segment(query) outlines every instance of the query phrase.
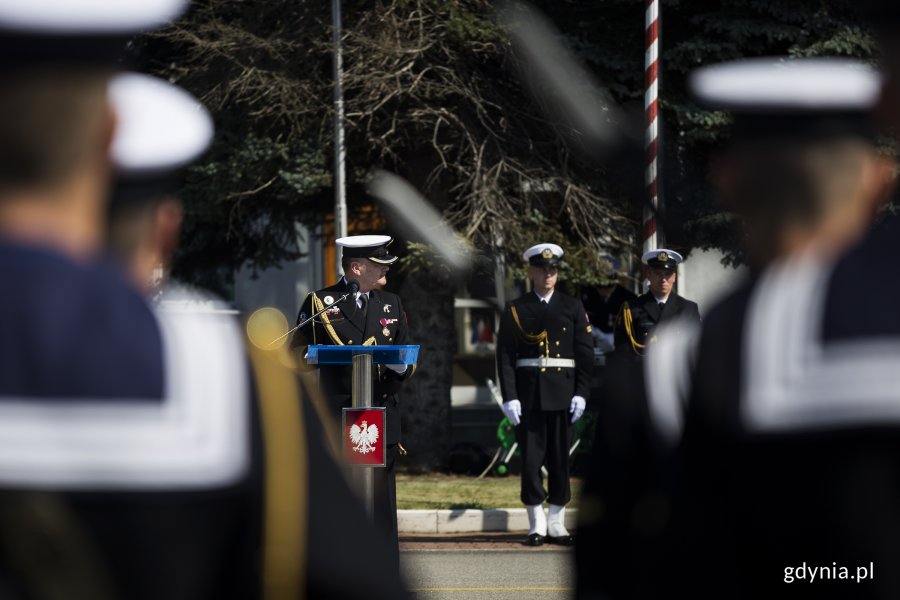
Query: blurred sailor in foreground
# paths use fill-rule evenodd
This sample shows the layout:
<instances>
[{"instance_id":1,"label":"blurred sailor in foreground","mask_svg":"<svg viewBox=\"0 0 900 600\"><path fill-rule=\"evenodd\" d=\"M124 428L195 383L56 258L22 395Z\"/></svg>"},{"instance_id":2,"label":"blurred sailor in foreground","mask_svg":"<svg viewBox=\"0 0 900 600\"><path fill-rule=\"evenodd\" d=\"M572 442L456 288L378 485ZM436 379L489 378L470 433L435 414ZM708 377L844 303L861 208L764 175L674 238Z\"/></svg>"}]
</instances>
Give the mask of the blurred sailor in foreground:
<instances>
[{"instance_id":1,"label":"blurred sailor in foreground","mask_svg":"<svg viewBox=\"0 0 900 600\"><path fill-rule=\"evenodd\" d=\"M497 362L504 412L515 427L517 441L522 454L521 499L526 506L530 527L525 543L530 546L540 546L546 541L569 546L574 542L565 525L565 507L571 499L568 462L568 453L574 423L583 415L590 390L590 379L593 363L591 327L581 301L556 290L559 264L564 251L557 244L538 244L526 250L523 256L529 265L528 271L534 289L508 304L501 319L497 347ZM546 464L549 493L545 490L541 469ZM543 502L549 498L549 517L545 516Z\"/></svg>"},{"instance_id":2,"label":"blurred sailor in foreground","mask_svg":"<svg viewBox=\"0 0 900 600\"><path fill-rule=\"evenodd\" d=\"M345 482L323 432L324 427L308 393L299 390L293 374L277 360L280 349L270 349L270 336L260 335L252 318L247 327L257 347L249 347L250 357L235 335L236 359L222 365L229 370L250 370L251 385L240 398L254 415L248 432L252 440L251 465L243 486L249 512L237 516L248 525L246 543L252 557L246 565L221 565L222 569L246 569L264 572L265 596L324 598L395 597L403 592L398 578L387 570L387 543L364 518L361 507ZM137 283L147 290L176 247L181 208L178 200L169 193L179 171L204 151L212 138L212 119L191 95L157 78L131 73L114 77L109 92L120 125L111 150L118 180L110 208L110 248ZM195 368L210 370L223 363L222 356L200 346L199 340L218 337L219 330L235 331L237 324L226 305L196 290L168 285L155 289L159 300L156 306L157 319L166 327L183 335L179 339L190 356L202 359ZM373 581L364 591L341 576L345 566L354 561L353 548L334 542L341 536L351 537L376 553L374 559L354 567L356 575ZM209 497L235 495L232 488L206 491Z\"/></svg>"},{"instance_id":3,"label":"blurred sailor in foreground","mask_svg":"<svg viewBox=\"0 0 900 600\"><path fill-rule=\"evenodd\" d=\"M820 586L814 588L814 597L882 598L900 595L900 574L888 566L900 559L900 494L891 482L900 466L896 353L886 352L883 342L836 335L829 329L828 306L846 294L854 297L836 323L853 331L882 309L868 302L864 311L856 310L863 283L826 293L834 259L864 234L885 196L893 165L878 154L869 113L879 93L880 79L866 64L810 59L748 62L706 68L695 75L691 85L700 100L710 106L735 112L735 142L731 158L717 169L721 196L745 216L752 241L748 248L756 267L767 266L753 283L729 297L710 316L700 335L688 393L683 442L684 486L677 531L693 531L682 558L708 563L714 576L701 583L684 578L685 588L713 594L727 587L732 597L757 598L780 591L794 580L800 564L819 567ZM649 401L663 413L684 401L657 385L666 368L648 374ZM662 348L651 364L669 364L676 349ZM679 420L659 420L668 435L678 436ZM879 317L878 337L887 334ZM851 575L855 590L845 589Z\"/></svg>"},{"instance_id":4,"label":"blurred sailor in foreground","mask_svg":"<svg viewBox=\"0 0 900 600\"><path fill-rule=\"evenodd\" d=\"M896 597L900 580L891 568L881 569L873 579L872 567L893 564L900 554L900 497L889 483L900 468L896 386L886 396L870 376L889 355L859 354L864 346L829 341L826 290L834 257L861 236L886 191L892 165L878 155L867 116L878 95L879 78L867 65L850 61L785 58L748 60L701 69L690 80L695 94L706 106L734 111L732 145L712 172L721 198L744 218L754 278L710 311L701 328L663 339L649 350L644 366L645 395L619 394L615 426L628 433L599 451L583 505L599 538L608 533L610 546L600 554L613 563L601 573L591 572L587 547L579 557L579 597L655 597L673 589L692 597L756 598L789 594L793 597ZM644 514L640 520L624 527L613 522L630 514ZM615 543L627 545L631 554L615 553ZM690 572L702 565L703 577ZM816 571L814 585L807 567Z\"/></svg>"},{"instance_id":5,"label":"blurred sailor in foreground","mask_svg":"<svg viewBox=\"0 0 900 600\"><path fill-rule=\"evenodd\" d=\"M297 330L291 341L291 345L304 369L316 368L305 363L307 345L409 345L409 329L400 296L383 290L389 268L398 259L387 249L393 238L385 235L360 235L340 238L335 243L342 247L341 262L344 275L337 284L308 294L299 312L297 323L301 323L323 308L328 308L321 315ZM386 407L385 423L386 463L385 468L376 468L374 473L375 523L390 535L393 557L399 565L395 472L398 453L403 453L399 401L399 386L415 371L415 365L375 365L373 369L372 405ZM331 413L339 424L342 408L351 406L352 369L351 365L320 365L317 370L319 384L327 400Z\"/></svg>"},{"instance_id":6,"label":"blurred sailor in foreground","mask_svg":"<svg viewBox=\"0 0 900 600\"><path fill-rule=\"evenodd\" d=\"M107 101L107 83L125 37L175 16L180 7L171 2L149 2L138 12L113 3L39 0L32 2L7 2L0 6L0 114L6 115L0 122L0 275L9 291L0 297L4 336L0 352L0 394L7 396L159 399L162 394L161 336L146 305L116 273L97 264L103 248L105 211L110 175L109 147L115 120Z\"/></svg>"},{"instance_id":7,"label":"blurred sailor in foreground","mask_svg":"<svg viewBox=\"0 0 900 600\"><path fill-rule=\"evenodd\" d=\"M34 0L0 5L0 111L16 118L0 120L0 274L15 292L3 295L0 376L0 594L18 598L211 598L302 597L307 593L305 512L315 505L304 497L306 475L313 476L314 448L304 448L298 406L283 402L295 380L270 371L254 381L248 373L240 329L230 322L157 316L118 272L101 264L115 119L108 97L110 77L126 37L175 17L182 3L169 1L123 6L116 2ZM279 397L282 414L258 414L249 399L253 383ZM259 436L257 421L284 424L278 436ZM346 597L338 583L330 581L319 597ZM399 585L390 586L380 597L397 597ZM267 485L279 483L265 491L261 489L264 459ZM283 458L277 474L270 468L274 458Z\"/></svg>"},{"instance_id":8,"label":"blurred sailor in foreground","mask_svg":"<svg viewBox=\"0 0 900 600\"><path fill-rule=\"evenodd\" d=\"M678 295L673 289L677 280L677 266L684 260L679 253L666 249L650 250L642 256L642 262L646 266L647 276L650 283L648 292L631 302L624 303L616 321L615 345L621 356L642 356L648 346L656 341L655 330L658 325L678 319L684 319L696 323L701 320L697 304Z\"/></svg>"},{"instance_id":9,"label":"blurred sailor in foreground","mask_svg":"<svg viewBox=\"0 0 900 600\"><path fill-rule=\"evenodd\" d=\"M758 427L772 428L772 418L790 422L789 430L803 430L821 446L804 445L805 456L795 452L798 463L821 451L812 464L815 468L793 484L798 486L809 479L831 497L828 505L814 504L811 514L804 514L804 524L826 513L833 535L815 535L810 542L822 542L819 555L841 553L848 558L838 559L837 566L850 566L853 578L862 574L850 565L874 565L875 571L862 580L861 591L851 594L856 598L884 598L900 596L900 574L893 567L900 558L900 496L894 483L900 464L900 393L900 378L896 366L900 360L900 315L890 305L898 284L883 274L892 272L890 256L900 250L900 220L895 214L880 221L832 267L824 271L791 269L773 273L772 285L784 286L784 277L801 282L792 301L805 303L810 313L793 316L784 292L771 310L776 318L787 316L797 319L805 338L771 357L785 362L775 371L763 372L769 377L780 377L785 370L796 373L798 352L812 353L795 377L761 396L758 391L745 397L754 409L747 412ZM900 64L898 56L900 9L896 3L866 1L861 3L875 31L886 73L877 115L886 132L895 135L900 131ZM760 345L748 339L747 349L757 349L747 367L758 373ZM860 303L859 290L867 289L877 280L877 291ZM799 495L805 501L811 500L815 487ZM749 316L761 300L755 299L747 310ZM760 407L760 398L772 400ZM799 512L807 502L797 502ZM862 182L869 178L864 170Z\"/></svg>"},{"instance_id":10,"label":"blurred sailor in foreground","mask_svg":"<svg viewBox=\"0 0 900 600\"><path fill-rule=\"evenodd\" d=\"M71 598L148 597L144 582L119 580L125 572L109 561L132 557L134 549L158 547L151 539L140 547L105 520L109 506L91 492L100 488L127 492L136 487L153 488L197 479L201 484L229 480L240 467L240 449L200 448L182 434L183 419L164 420L160 406L166 391L162 333L144 300L114 271L97 264L103 242L105 208L110 174L108 151L115 120L107 101L107 83L125 38L176 16L182 3L146 2L139 10L116 3L40 0L0 3L0 175L0 275L7 291L0 298L0 479L3 514L0 577L10 596ZM155 413L157 427L146 427L144 416L152 420ZM201 449L208 460L198 461Z\"/></svg>"},{"instance_id":11,"label":"blurred sailor in foreground","mask_svg":"<svg viewBox=\"0 0 900 600\"><path fill-rule=\"evenodd\" d=\"M111 148L111 157L114 167L114 184L108 210L107 244L113 260L117 261L138 288L149 294L157 294L163 272L169 265L177 247L182 217L182 203L171 193L184 169L199 157L211 144L214 132L212 118L200 103L185 91L158 78L136 73L124 73L114 77L109 86L109 95L117 116L117 132Z\"/></svg>"}]
</instances>

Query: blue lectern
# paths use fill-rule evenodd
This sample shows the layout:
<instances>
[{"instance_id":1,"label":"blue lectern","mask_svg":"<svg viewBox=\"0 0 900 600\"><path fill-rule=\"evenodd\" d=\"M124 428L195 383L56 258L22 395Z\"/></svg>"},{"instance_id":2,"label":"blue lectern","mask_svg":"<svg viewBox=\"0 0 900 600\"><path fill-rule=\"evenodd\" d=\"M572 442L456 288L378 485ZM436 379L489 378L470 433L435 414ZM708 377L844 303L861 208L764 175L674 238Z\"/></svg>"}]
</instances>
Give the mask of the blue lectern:
<instances>
[{"instance_id":1,"label":"blue lectern","mask_svg":"<svg viewBox=\"0 0 900 600\"><path fill-rule=\"evenodd\" d=\"M306 360L308 364L352 364L354 356L364 354L372 356L372 364L404 364L411 365L416 364L419 350L419 345L397 345L381 346L345 345L341 346L329 345L312 345L307 348Z\"/></svg>"},{"instance_id":2,"label":"blue lectern","mask_svg":"<svg viewBox=\"0 0 900 600\"><path fill-rule=\"evenodd\" d=\"M417 363L419 345L366 346L360 345L312 345L307 348L306 360L308 364L333 365L352 364L352 408L372 407L372 381L371 370L373 364L400 364L413 365ZM374 473L371 468L357 469L361 474L362 494L370 519L374 514ZM386 439L386 432L382 432L382 439ZM342 439L342 446L347 442ZM342 430L342 438L346 435Z\"/></svg>"}]
</instances>

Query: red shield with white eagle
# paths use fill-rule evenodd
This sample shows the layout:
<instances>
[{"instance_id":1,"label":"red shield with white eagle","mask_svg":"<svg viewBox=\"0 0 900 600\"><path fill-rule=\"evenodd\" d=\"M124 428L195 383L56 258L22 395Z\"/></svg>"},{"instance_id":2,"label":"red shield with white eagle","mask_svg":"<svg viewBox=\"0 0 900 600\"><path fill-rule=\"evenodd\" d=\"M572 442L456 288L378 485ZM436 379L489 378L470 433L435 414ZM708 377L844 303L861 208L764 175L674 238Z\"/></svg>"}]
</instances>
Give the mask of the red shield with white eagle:
<instances>
[{"instance_id":1,"label":"red shield with white eagle","mask_svg":"<svg viewBox=\"0 0 900 600\"><path fill-rule=\"evenodd\" d=\"M351 466L385 466L385 407L366 407L364 408L343 408L343 443L345 463Z\"/></svg>"}]
</instances>

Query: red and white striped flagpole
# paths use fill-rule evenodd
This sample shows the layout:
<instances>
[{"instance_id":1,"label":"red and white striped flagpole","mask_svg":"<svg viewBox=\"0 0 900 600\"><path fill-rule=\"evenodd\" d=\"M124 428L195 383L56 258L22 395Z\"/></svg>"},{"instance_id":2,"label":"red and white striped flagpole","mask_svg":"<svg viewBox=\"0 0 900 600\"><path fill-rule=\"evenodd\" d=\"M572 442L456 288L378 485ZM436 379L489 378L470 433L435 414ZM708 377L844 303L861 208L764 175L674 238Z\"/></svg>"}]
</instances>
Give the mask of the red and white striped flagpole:
<instances>
[{"instance_id":1,"label":"red and white striped flagpole","mask_svg":"<svg viewBox=\"0 0 900 600\"><path fill-rule=\"evenodd\" d=\"M659 34L660 23L659 10L659 0L646 0L645 23L645 105L646 131L645 140L646 160L645 183L648 195L648 203L644 206L642 239L644 253L659 248L656 214L659 204L658 186L659 146L658 101Z\"/></svg>"}]
</instances>

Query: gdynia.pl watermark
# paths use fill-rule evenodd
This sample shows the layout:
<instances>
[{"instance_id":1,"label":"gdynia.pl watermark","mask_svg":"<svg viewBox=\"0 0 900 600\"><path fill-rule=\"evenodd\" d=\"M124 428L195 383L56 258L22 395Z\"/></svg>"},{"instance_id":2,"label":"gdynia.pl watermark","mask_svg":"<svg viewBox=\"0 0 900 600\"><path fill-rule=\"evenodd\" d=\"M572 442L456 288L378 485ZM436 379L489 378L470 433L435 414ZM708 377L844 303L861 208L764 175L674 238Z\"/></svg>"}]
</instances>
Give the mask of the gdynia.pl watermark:
<instances>
[{"instance_id":1,"label":"gdynia.pl watermark","mask_svg":"<svg viewBox=\"0 0 900 600\"><path fill-rule=\"evenodd\" d=\"M860 583L865 581L874 579L874 563L872 562L865 566L857 566L853 567L839 566L834 561L831 566L822 565L810 566L804 561L800 566L784 568L784 583L800 582L809 583L820 582L829 580L848 581Z\"/></svg>"}]
</instances>

